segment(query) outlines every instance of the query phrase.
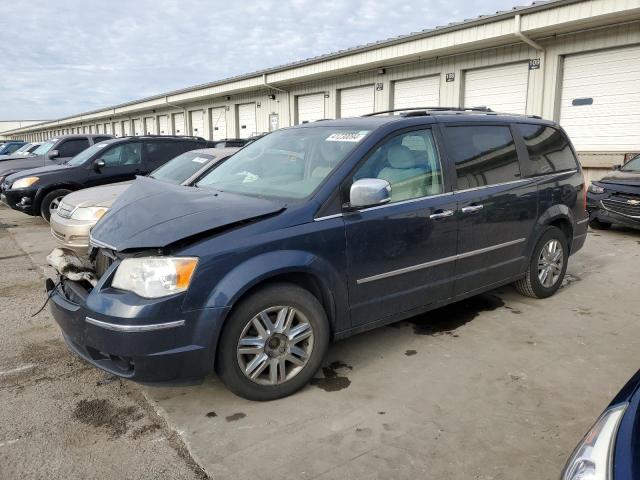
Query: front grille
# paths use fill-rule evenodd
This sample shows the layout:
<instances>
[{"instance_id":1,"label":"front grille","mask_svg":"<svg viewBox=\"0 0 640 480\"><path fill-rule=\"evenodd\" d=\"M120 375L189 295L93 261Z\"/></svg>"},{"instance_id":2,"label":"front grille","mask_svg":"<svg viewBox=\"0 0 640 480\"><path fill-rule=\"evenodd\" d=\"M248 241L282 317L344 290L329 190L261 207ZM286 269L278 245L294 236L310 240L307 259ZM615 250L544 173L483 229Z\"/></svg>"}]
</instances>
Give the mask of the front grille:
<instances>
[{"instance_id":1,"label":"front grille","mask_svg":"<svg viewBox=\"0 0 640 480\"><path fill-rule=\"evenodd\" d=\"M111 265L114 261L113 256L108 253L108 252L101 248L96 254L94 262L94 269L98 278L101 278Z\"/></svg>"},{"instance_id":2,"label":"front grille","mask_svg":"<svg viewBox=\"0 0 640 480\"><path fill-rule=\"evenodd\" d=\"M66 219L70 218L72 213L73 213L74 208L62 202L61 202L57 210L57 214L61 217Z\"/></svg>"},{"instance_id":3,"label":"front grille","mask_svg":"<svg viewBox=\"0 0 640 480\"><path fill-rule=\"evenodd\" d=\"M637 218L640 218L640 196L632 195L612 195L610 198L601 200L603 207L612 212L626 216Z\"/></svg>"}]
</instances>

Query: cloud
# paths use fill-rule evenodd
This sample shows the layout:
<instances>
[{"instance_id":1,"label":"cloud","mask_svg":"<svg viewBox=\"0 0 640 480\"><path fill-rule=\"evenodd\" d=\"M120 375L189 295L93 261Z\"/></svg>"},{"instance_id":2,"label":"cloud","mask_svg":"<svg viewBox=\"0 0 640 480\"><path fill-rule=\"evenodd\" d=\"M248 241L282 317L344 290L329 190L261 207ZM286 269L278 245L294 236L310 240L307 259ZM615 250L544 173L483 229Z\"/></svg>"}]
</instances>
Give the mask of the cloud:
<instances>
[{"instance_id":1,"label":"cloud","mask_svg":"<svg viewBox=\"0 0 640 480\"><path fill-rule=\"evenodd\" d=\"M300 0L221 1L191 0L82 1L78 0L33 0L3 4L0 43L4 47L0 61L4 67L0 79L0 119L52 119L189 86L213 81L416 31L510 8L517 3L513 0L427 0L409 3L404 0L328 0L324 1Z\"/></svg>"}]
</instances>

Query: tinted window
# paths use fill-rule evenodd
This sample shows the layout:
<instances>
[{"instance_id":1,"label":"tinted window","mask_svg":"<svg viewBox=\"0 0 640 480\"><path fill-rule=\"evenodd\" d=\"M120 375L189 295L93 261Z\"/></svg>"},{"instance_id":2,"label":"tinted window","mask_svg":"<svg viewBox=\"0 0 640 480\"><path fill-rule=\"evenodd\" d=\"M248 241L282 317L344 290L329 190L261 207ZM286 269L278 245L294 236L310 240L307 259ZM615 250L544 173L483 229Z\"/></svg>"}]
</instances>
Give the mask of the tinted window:
<instances>
[{"instance_id":1,"label":"tinted window","mask_svg":"<svg viewBox=\"0 0 640 480\"><path fill-rule=\"evenodd\" d=\"M9 154L14 152L19 149L22 145L20 144L10 144L8 145L7 145L4 152L5 154Z\"/></svg>"},{"instance_id":2,"label":"tinted window","mask_svg":"<svg viewBox=\"0 0 640 480\"><path fill-rule=\"evenodd\" d=\"M509 126L459 126L455 127L447 127L445 131L448 148L456 168L458 190L503 183L520 179L520 170L516 148Z\"/></svg>"},{"instance_id":3,"label":"tinted window","mask_svg":"<svg viewBox=\"0 0 640 480\"><path fill-rule=\"evenodd\" d=\"M70 139L63 142L58 148L59 156L64 158L69 157L73 157L84 150L89 147L89 143L88 139L84 138L78 139Z\"/></svg>"},{"instance_id":4,"label":"tinted window","mask_svg":"<svg viewBox=\"0 0 640 480\"><path fill-rule=\"evenodd\" d=\"M213 155L193 152L186 152L171 160L167 163L160 167L149 175L153 178L175 184L180 184L186 180L202 168L209 162L215 158Z\"/></svg>"},{"instance_id":5,"label":"tinted window","mask_svg":"<svg viewBox=\"0 0 640 480\"><path fill-rule=\"evenodd\" d=\"M441 168L435 143L431 130L420 130L402 134L392 138L376 149L354 175L353 181L364 178L376 178L388 181L391 187L391 201L394 202L438 194L443 192Z\"/></svg>"},{"instance_id":6,"label":"tinted window","mask_svg":"<svg viewBox=\"0 0 640 480\"><path fill-rule=\"evenodd\" d=\"M152 167L161 165L174 158L187 150L198 148L194 144L189 148L185 148L184 142L174 141L154 141L145 143L146 159L147 161Z\"/></svg>"},{"instance_id":7,"label":"tinted window","mask_svg":"<svg viewBox=\"0 0 640 480\"><path fill-rule=\"evenodd\" d=\"M111 137L94 137L94 144L97 143L111 139Z\"/></svg>"},{"instance_id":8,"label":"tinted window","mask_svg":"<svg viewBox=\"0 0 640 480\"><path fill-rule=\"evenodd\" d=\"M528 170L531 175L537 175L576 169L577 166L575 158L568 141L563 133L555 128L538 125L532 125L520 124L519 127L524 139L529 155L529 161Z\"/></svg>"},{"instance_id":9,"label":"tinted window","mask_svg":"<svg viewBox=\"0 0 640 480\"><path fill-rule=\"evenodd\" d=\"M105 163L106 168L107 167L132 165L141 164L141 148L140 143L127 143L123 144L120 144L105 151L100 157Z\"/></svg>"}]
</instances>

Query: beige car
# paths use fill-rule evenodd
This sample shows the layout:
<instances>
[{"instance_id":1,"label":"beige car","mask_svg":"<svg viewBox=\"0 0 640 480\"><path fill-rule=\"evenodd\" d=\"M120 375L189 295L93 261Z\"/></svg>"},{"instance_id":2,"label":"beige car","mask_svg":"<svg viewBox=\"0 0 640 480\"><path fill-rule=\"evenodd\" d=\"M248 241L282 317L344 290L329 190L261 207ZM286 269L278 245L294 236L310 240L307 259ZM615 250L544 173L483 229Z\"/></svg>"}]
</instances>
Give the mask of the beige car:
<instances>
[{"instance_id":1,"label":"beige car","mask_svg":"<svg viewBox=\"0 0 640 480\"><path fill-rule=\"evenodd\" d=\"M108 210L117 197L135 182L131 181L84 189L74 192L64 197L50 219L51 232L55 239L63 246L82 254L86 253L88 247L89 231ZM224 160L240 149L238 148L209 148L189 151L176 157L152 172L149 177L172 184L191 185Z\"/></svg>"}]
</instances>

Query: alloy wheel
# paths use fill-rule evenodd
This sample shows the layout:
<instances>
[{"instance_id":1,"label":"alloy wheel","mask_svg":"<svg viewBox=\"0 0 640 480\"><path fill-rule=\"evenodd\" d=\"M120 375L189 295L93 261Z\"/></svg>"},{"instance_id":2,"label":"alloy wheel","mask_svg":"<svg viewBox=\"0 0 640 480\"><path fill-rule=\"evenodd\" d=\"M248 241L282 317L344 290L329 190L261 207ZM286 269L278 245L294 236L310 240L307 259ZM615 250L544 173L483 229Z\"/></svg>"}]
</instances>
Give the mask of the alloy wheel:
<instances>
[{"instance_id":1,"label":"alloy wheel","mask_svg":"<svg viewBox=\"0 0 640 480\"><path fill-rule=\"evenodd\" d=\"M49 213L52 214L58 209L61 202L64 197L65 196L60 196L55 198L54 198L49 205Z\"/></svg>"},{"instance_id":2,"label":"alloy wheel","mask_svg":"<svg viewBox=\"0 0 640 480\"><path fill-rule=\"evenodd\" d=\"M541 250L538 261L538 278L541 284L546 288L551 288L557 283L561 276L564 262L564 253L561 243L555 239L551 239L545 244Z\"/></svg>"},{"instance_id":3,"label":"alloy wheel","mask_svg":"<svg viewBox=\"0 0 640 480\"><path fill-rule=\"evenodd\" d=\"M288 306L276 306L265 309L253 317L242 330L237 347L237 359L239 367L246 377L257 384L270 386L282 384L292 379L303 369L309 360L314 344L314 338L313 329L310 322L298 309Z\"/></svg>"}]
</instances>

